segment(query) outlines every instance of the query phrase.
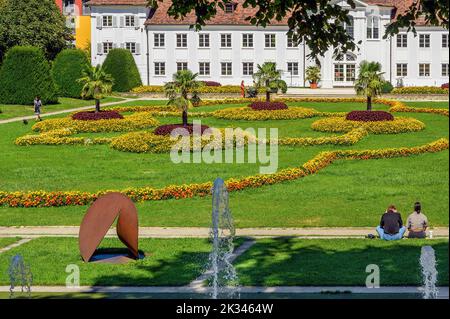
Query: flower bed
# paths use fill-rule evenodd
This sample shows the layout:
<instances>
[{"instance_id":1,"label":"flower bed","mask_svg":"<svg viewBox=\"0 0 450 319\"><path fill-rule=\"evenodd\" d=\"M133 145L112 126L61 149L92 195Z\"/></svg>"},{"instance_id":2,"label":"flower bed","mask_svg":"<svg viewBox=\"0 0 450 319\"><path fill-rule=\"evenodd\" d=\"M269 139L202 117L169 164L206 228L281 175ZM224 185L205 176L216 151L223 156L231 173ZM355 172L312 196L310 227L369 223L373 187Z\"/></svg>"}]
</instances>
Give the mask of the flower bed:
<instances>
[{"instance_id":1,"label":"flower bed","mask_svg":"<svg viewBox=\"0 0 450 319\"><path fill-rule=\"evenodd\" d=\"M393 115L391 113L383 111L352 111L346 115L346 120L357 121L373 122L376 121L393 121L394 119Z\"/></svg>"},{"instance_id":2,"label":"flower bed","mask_svg":"<svg viewBox=\"0 0 450 319\"><path fill-rule=\"evenodd\" d=\"M326 144L331 145L353 145L360 141L363 138L369 134L364 128L356 128L345 134L340 136L332 136L313 138L309 137L301 138L282 138L277 141L278 145L301 146L324 145Z\"/></svg>"},{"instance_id":3,"label":"flower bed","mask_svg":"<svg viewBox=\"0 0 450 319\"><path fill-rule=\"evenodd\" d=\"M396 88L390 93L395 94L400 94L398 95L407 94L420 94L418 95L425 94L449 94L449 90L450 89L446 88L427 86L419 86L415 87L408 87Z\"/></svg>"},{"instance_id":4,"label":"flower bed","mask_svg":"<svg viewBox=\"0 0 450 319\"><path fill-rule=\"evenodd\" d=\"M93 121L101 120L114 119L123 119L122 115L116 111L111 111L107 110L109 111L103 111L97 112L93 111L79 112L72 115L72 119L74 120Z\"/></svg>"},{"instance_id":5,"label":"flower bed","mask_svg":"<svg viewBox=\"0 0 450 319\"><path fill-rule=\"evenodd\" d=\"M183 135L192 135L199 132L194 131L194 126L191 124L187 124L189 125L185 126L182 124L166 124L168 125L163 125L158 127L154 130L154 134L157 135L171 135L172 131L176 129L183 129L183 131L179 130L177 131ZM205 125L201 125L200 128L200 134L203 134L209 127Z\"/></svg>"},{"instance_id":6,"label":"flower bed","mask_svg":"<svg viewBox=\"0 0 450 319\"><path fill-rule=\"evenodd\" d=\"M202 81L205 86L213 87L217 87L222 85L218 82L212 81Z\"/></svg>"},{"instance_id":7,"label":"flower bed","mask_svg":"<svg viewBox=\"0 0 450 319\"><path fill-rule=\"evenodd\" d=\"M288 106L283 102L254 102L250 104L249 107L254 110L279 110L288 109Z\"/></svg>"},{"instance_id":8,"label":"flower bed","mask_svg":"<svg viewBox=\"0 0 450 319\"><path fill-rule=\"evenodd\" d=\"M246 107L242 108L229 108L212 112L211 115L214 117L222 119L239 120L280 120L299 119L308 118L312 117L317 116L318 112L313 109L298 107L292 107L288 109L278 110L262 110L255 112L253 109Z\"/></svg>"},{"instance_id":9,"label":"flower bed","mask_svg":"<svg viewBox=\"0 0 450 319\"><path fill-rule=\"evenodd\" d=\"M343 159L354 159L364 160L385 158L402 157L427 153L432 153L442 151L449 148L449 141L446 139L440 139L430 143L418 147L404 148L395 148L372 150L355 150L322 152L304 164L300 167L283 169L273 174L257 175L240 178L233 178L226 180L226 184L229 191L237 191L249 188L256 188L279 183L300 178L317 172L331 164L336 160ZM19 207L44 207L76 205L87 205L102 195L112 191L101 191L93 193L75 191L71 192L55 192L36 191L32 192L0 192L0 206ZM212 186L211 182L206 183L175 185L171 185L158 189L148 187L140 188L131 188L120 191L133 200L137 202L153 200L161 200L191 198L195 196L206 196L210 193Z\"/></svg>"},{"instance_id":10,"label":"flower bed","mask_svg":"<svg viewBox=\"0 0 450 319\"><path fill-rule=\"evenodd\" d=\"M332 117L321 119L312 123L311 128L316 131L325 132L348 132L356 128L361 127L365 129L372 134L395 134L409 132L414 132L422 130L425 128L425 124L418 120L413 118L397 118L392 121L379 121L375 122L353 121L349 121L342 117Z\"/></svg>"}]
</instances>

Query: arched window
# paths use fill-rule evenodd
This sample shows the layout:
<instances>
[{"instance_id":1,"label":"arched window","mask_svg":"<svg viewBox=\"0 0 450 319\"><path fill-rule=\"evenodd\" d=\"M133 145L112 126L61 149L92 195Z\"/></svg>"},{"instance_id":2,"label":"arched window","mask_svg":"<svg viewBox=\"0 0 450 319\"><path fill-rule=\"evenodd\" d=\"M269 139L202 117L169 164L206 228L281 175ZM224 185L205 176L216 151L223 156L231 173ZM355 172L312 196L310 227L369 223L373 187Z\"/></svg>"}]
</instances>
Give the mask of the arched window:
<instances>
[{"instance_id":1,"label":"arched window","mask_svg":"<svg viewBox=\"0 0 450 319\"><path fill-rule=\"evenodd\" d=\"M368 16L367 19L367 39L379 39L379 28L380 20L378 16Z\"/></svg>"}]
</instances>

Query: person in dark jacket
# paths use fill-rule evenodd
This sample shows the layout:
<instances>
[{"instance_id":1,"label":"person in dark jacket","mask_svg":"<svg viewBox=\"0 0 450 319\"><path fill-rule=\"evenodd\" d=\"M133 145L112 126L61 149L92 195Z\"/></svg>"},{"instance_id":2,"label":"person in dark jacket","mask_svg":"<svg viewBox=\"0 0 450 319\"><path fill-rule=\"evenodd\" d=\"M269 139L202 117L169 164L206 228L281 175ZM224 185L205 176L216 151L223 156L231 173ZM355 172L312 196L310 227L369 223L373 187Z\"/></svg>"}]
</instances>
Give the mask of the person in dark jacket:
<instances>
[{"instance_id":1,"label":"person in dark jacket","mask_svg":"<svg viewBox=\"0 0 450 319\"><path fill-rule=\"evenodd\" d=\"M406 230L406 228L403 224L402 218L400 213L399 213L394 205L390 205L387 210L382 216L380 224L376 229L379 235L380 239L387 240L398 240L402 238Z\"/></svg>"}]
</instances>

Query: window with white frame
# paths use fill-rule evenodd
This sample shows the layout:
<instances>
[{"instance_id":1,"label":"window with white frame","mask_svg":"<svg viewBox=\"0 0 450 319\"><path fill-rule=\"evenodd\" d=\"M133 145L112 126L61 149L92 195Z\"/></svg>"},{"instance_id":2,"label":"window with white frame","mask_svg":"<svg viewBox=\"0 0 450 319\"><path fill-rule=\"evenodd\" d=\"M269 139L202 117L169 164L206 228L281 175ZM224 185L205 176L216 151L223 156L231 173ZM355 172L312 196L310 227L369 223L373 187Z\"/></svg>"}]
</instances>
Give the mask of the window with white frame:
<instances>
[{"instance_id":1,"label":"window with white frame","mask_svg":"<svg viewBox=\"0 0 450 319\"><path fill-rule=\"evenodd\" d=\"M136 54L137 52L137 47L136 42L126 42L125 44L125 48L131 52L132 54Z\"/></svg>"},{"instance_id":2,"label":"window with white frame","mask_svg":"<svg viewBox=\"0 0 450 319\"><path fill-rule=\"evenodd\" d=\"M225 6L225 13L233 13L235 11L235 7L236 7L234 3L226 3Z\"/></svg>"},{"instance_id":3,"label":"window with white frame","mask_svg":"<svg viewBox=\"0 0 450 319\"><path fill-rule=\"evenodd\" d=\"M287 70L290 74L291 75L298 75L299 73L299 63L297 62L288 62L287 65Z\"/></svg>"},{"instance_id":4,"label":"window with white frame","mask_svg":"<svg viewBox=\"0 0 450 319\"><path fill-rule=\"evenodd\" d=\"M102 17L102 26L105 27L113 27L113 16L109 15L106 15Z\"/></svg>"},{"instance_id":5,"label":"window with white frame","mask_svg":"<svg viewBox=\"0 0 450 319\"><path fill-rule=\"evenodd\" d=\"M397 36L396 45L397 43L397 48L406 48L408 43L407 38L407 34L398 34Z\"/></svg>"},{"instance_id":6,"label":"window with white frame","mask_svg":"<svg viewBox=\"0 0 450 319\"><path fill-rule=\"evenodd\" d=\"M396 72L397 76L404 77L408 76L407 75L407 72L408 68L406 63L400 63L396 64Z\"/></svg>"},{"instance_id":7,"label":"window with white frame","mask_svg":"<svg viewBox=\"0 0 450 319\"><path fill-rule=\"evenodd\" d=\"M344 23L344 27L347 33L350 37L354 38L354 20L353 16L348 16L349 20L349 23Z\"/></svg>"},{"instance_id":8,"label":"window with white frame","mask_svg":"<svg viewBox=\"0 0 450 319\"><path fill-rule=\"evenodd\" d=\"M221 65L221 75L224 76L231 76L232 74L232 63L230 62L222 62Z\"/></svg>"},{"instance_id":9,"label":"window with white frame","mask_svg":"<svg viewBox=\"0 0 450 319\"><path fill-rule=\"evenodd\" d=\"M103 42L103 54L108 54L111 49L112 51L113 47L113 43L111 42Z\"/></svg>"},{"instance_id":10,"label":"window with white frame","mask_svg":"<svg viewBox=\"0 0 450 319\"><path fill-rule=\"evenodd\" d=\"M449 48L449 34L447 33L443 34L442 35L442 48Z\"/></svg>"},{"instance_id":11,"label":"window with white frame","mask_svg":"<svg viewBox=\"0 0 450 319\"><path fill-rule=\"evenodd\" d=\"M199 36L199 47L204 48L209 48L210 46L210 34L208 33L200 33Z\"/></svg>"},{"instance_id":12,"label":"window with white frame","mask_svg":"<svg viewBox=\"0 0 450 319\"><path fill-rule=\"evenodd\" d=\"M419 65L419 76L422 77L429 77L431 75L430 72L430 64L426 63L422 63L420 64Z\"/></svg>"},{"instance_id":13,"label":"window with white frame","mask_svg":"<svg viewBox=\"0 0 450 319\"><path fill-rule=\"evenodd\" d=\"M127 15L126 17L125 15L125 27L135 27L136 25L135 16L131 15Z\"/></svg>"},{"instance_id":14,"label":"window with white frame","mask_svg":"<svg viewBox=\"0 0 450 319\"><path fill-rule=\"evenodd\" d=\"M268 48L275 48L276 44L276 34L265 34L265 47Z\"/></svg>"},{"instance_id":15,"label":"window with white frame","mask_svg":"<svg viewBox=\"0 0 450 319\"><path fill-rule=\"evenodd\" d=\"M186 48L187 46L187 34L183 33L184 34L176 34L176 47L179 48Z\"/></svg>"},{"instance_id":16,"label":"window with white frame","mask_svg":"<svg viewBox=\"0 0 450 319\"><path fill-rule=\"evenodd\" d=\"M295 36L287 34L287 47L289 48L293 48L298 47L298 43L295 41L294 42L294 37Z\"/></svg>"},{"instance_id":17,"label":"window with white frame","mask_svg":"<svg viewBox=\"0 0 450 319\"><path fill-rule=\"evenodd\" d=\"M419 47L422 48L430 48L430 34L420 34L419 37Z\"/></svg>"},{"instance_id":18,"label":"window with white frame","mask_svg":"<svg viewBox=\"0 0 450 319\"><path fill-rule=\"evenodd\" d=\"M163 33L155 33L154 36L154 47L165 47L165 34Z\"/></svg>"},{"instance_id":19,"label":"window with white frame","mask_svg":"<svg viewBox=\"0 0 450 319\"><path fill-rule=\"evenodd\" d=\"M445 63L441 64L441 76L444 77L449 77L449 63Z\"/></svg>"},{"instance_id":20,"label":"window with white frame","mask_svg":"<svg viewBox=\"0 0 450 319\"><path fill-rule=\"evenodd\" d=\"M165 67L165 62L155 62L154 65L154 74L159 76L164 75L165 75L166 72Z\"/></svg>"},{"instance_id":21,"label":"window with white frame","mask_svg":"<svg viewBox=\"0 0 450 319\"><path fill-rule=\"evenodd\" d=\"M199 75L202 76L209 76L210 74L210 62L200 62L199 65Z\"/></svg>"},{"instance_id":22,"label":"window with white frame","mask_svg":"<svg viewBox=\"0 0 450 319\"><path fill-rule=\"evenodd\" d=\"M380 20L379 17L375 16L370 16L368 17L367 18L367 39L379 39L380 34L379 29Z\"/></svg>"},{"instance_id":23,"label":"window with white frame","mask_svg":"<svg viewBox=\"0 0 450 319\"><path fill-rule=\"evenodd\" d=\"M230 34L221 34L221 47L224 48L231 48L232 46L232 35Z\"/></svg>"},{"instance_id":24,"label":"window with white frame","mask_svg":"<svg viewBox=\"0 0 450 319\"><path fill-rule=\"evenodd\" d=\"M254 38L253 34L245 33L243 34L242 35L242 47L245 48L253 48L254 44Z\"/></svg>"},{"instance_id":25,"label":"window with white frame","mask_svg":"<svg viewBox=\"0 0 450 319\"><path fill-rule=\"evenodd\" d=\"M243 62L243 74L244 76L248 76L253 75L254 71L254 63L252 62Z\"/></svg>"},{"instance_id":26,"label":"window with white frame","mask_svg":"<svg viewBox=\"0 0 450 319\"><path fill-rule=\"evenodd\" d=\"M177 69L177 71L188 70L188 63L186 62L178 62L176 63Z\"/></svg>"}]
</instances>

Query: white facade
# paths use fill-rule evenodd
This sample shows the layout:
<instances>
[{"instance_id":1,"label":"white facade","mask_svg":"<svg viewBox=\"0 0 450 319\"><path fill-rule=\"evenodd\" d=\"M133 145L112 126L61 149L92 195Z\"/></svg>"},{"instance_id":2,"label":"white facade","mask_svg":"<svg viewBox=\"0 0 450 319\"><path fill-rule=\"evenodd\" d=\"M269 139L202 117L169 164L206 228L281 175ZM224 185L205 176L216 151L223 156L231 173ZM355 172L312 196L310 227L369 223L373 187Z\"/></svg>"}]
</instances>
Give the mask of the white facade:
<instances>
[{"instance_id":1,"label":"white facade","mask_svg":"<svg viewBox=\"0 0 450 319\"><path fill-rule=\"evenodd\" d=\"M277 63L277 67L283 71L283 78L289 86L301 86L308 85L304 80L305 67L315 64L306 58L309 50L302 45L294 47L288 45L287 26L270 26L265 29L248 25L214 25L206 26L199 32L189 29L188 25L144 25L148 15L148 8L135 6L93 6L91 10L92 28L92 61L94 65L103 63L109 49L123 47L132 50L144 85L161 85L171 80L173 74L180 68L187 68L198 73L201 80L219 82L224 85L228 84L239 85L243 79L246 85L252 84L251 70L257 70L257 65L268 61ZM322 78L320 85L325 88L347 86L352 86L359 64L362 60L377 61L381 63L385 78L395 86L400 78L405 86L437 86L448 82L449 46L448 31L435 27L418 27L417 37L412 33L402 33L392 38L384 39L385 26L391 22L391 9L384 7L370 7L360 2L355 10L351 10L353 25L348 28L349 32L353 32L356 44L361 40L357 51L336 59L331 49L321 58Z\"/></svg>"}]
</instances>

